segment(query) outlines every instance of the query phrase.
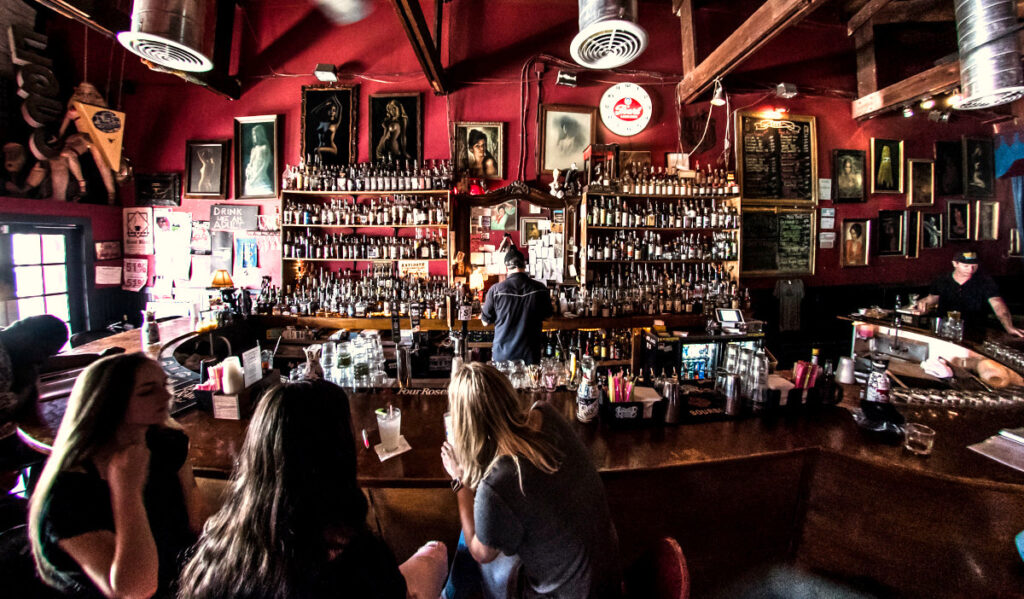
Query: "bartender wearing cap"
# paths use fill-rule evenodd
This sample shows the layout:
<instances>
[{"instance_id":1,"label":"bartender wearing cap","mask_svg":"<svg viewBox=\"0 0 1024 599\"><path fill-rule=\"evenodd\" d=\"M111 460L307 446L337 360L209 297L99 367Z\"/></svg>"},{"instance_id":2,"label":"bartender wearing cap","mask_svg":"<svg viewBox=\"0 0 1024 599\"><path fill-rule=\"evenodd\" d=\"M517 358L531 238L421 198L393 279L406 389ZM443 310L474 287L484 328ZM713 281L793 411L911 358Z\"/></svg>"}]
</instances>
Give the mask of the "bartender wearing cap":
<instances>
[{"instance_id":1,"label":"bartender wearing cap","mask_svg":"<svg viewBox=\"0 0 1024 599\"><path fill-rule=\"evenodd\" d=\"M993 279L985 274L977 274L979 258L975 251L962 251L956 254L952 262L953 272L935 280L931 286L928 295L917 302L916 308L924 313L933 305L938 304L939 314L943 315L950 311L959 311L969 334L980 335L985 327L985 321L990 307L1007 332L1018 337L1024 337L1024 332L1013 325L1012 317Z\"/></svg>"},{"instance_id":2,"label":"bartender wearing cap","mask_svg":"<svg viewBox=\"0 0 1024 599\"><path fill-rule=\"evenodd\" d=\"M528 364L538 364L543 344L542 329L543 321L553 313L548 289L545 285L529 277L525 270L525 256L516 248L511 245L503 258L508 274L507 279L489 288L482 308L481 319L484 324L494 324L495 330L492 352L494 361L522 359Z\"/></svg>"}]
</instances>

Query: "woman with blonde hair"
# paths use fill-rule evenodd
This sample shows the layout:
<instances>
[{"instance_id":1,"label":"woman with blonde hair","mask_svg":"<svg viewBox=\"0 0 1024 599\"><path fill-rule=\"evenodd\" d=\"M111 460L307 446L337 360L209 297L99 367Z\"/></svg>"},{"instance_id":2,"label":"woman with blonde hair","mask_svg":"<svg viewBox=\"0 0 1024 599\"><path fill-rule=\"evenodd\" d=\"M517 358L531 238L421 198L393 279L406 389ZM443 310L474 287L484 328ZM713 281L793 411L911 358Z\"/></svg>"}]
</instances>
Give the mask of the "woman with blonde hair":
<instances>
[{"instance_id":1,"label":"woman with blonde hair","mask_svg":"<svg viewBox=\"0 0 1024 599\"><path fill-rule=\"evenodd\" d=\"M457 599L482 590L486 597L502 599L506 597L608 598L620 596L620 584L617 539L601 481L588 453L572 429L551 405L539 401L526 410L508 379L493 367L473 362L457 371L448 387L454 443L442 445L442 460L457 496L462 535L445 594L448 599Z\"/></svg>"},{"instance_id":2,"label":"woman with blonde hair","mask_svg":"<svg viewBox=\"0 0 1024 599\"><path fill-rule=\"evenodd\" d=\"M30 503L29 534L38 572L45 583L76 596L134 597L169 596L171 583L177 578L179 556L191 545L201 524L200 506L191 467L187 460L188 438L170 418L167 378L159 364L140 353L107 357L91 364L77 379L50 455Z\"/></svg>"}]
</instances>

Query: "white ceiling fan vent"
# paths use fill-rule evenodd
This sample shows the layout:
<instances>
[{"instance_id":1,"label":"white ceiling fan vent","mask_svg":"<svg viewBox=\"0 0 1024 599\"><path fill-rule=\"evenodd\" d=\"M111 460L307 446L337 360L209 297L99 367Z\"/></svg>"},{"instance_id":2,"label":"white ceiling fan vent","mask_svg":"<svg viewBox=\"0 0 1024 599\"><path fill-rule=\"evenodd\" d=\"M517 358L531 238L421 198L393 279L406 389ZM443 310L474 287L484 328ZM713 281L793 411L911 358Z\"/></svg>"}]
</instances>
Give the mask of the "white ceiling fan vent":
<instances>
[{"instance_id":1,"label":"white ceiling fan vent","mask_svg":"<svg viewBox=\"0 0 1024 599\"><path fill-rule=\"evenodd\" d=\"M958 36L961 84L963 101L955 107L962 110L987 108L1011 102L1024 96L1024 83L1017 34L1016 3L1012 0L956 0L954 5Z\"/></svg>"},{"instance_id":2,"label":"white ceiling fan vent","mask_svg":"<svg viewBox=\"0 0 1024 599\"><path fill-rule=\"evenodd\" d=\"M573 39L570 49L573 59L582 66L594 69L611 69L630 63L644 51L648 42L647 32L636 23L637 15L637 0L579 0L579 32Z\"/></svg>"},{"instance_id":3,"label":"white ceiling fan vent","mask_svg":"<svg viewBox=\"0 0 1024 599\"><path fill-rule=\"evenodd\" d=\"M158 65L172 69L189 72L209 72L213 67L209 49L212 39L207 39L208 12L207 7L210 2L202 0L135 0L131 20L131 30L118 33L118 41L131 52Z\"/></svg>"}]
</instances>

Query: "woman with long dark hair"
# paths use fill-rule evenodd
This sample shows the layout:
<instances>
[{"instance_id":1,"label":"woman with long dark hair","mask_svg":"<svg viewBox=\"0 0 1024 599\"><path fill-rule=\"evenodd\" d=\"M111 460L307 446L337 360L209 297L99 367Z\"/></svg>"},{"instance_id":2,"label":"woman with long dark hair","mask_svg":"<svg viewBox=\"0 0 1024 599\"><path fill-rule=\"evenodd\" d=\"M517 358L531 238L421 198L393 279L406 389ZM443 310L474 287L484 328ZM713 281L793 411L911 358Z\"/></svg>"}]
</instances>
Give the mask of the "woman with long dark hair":
<instances>
[{"instance_id":1,"label":"woman with long dark hair","mask_svg":"<svg viewBox=\"0 0 1024 599\"><path fill-rule=\"evenodd\" d=\"M429 543L400 568L388 547L370 532L366 524L367 502L357 483L355 449L347 397L341 388L321 380L290 383L271 389L263 397L249 427L225 502L219 512L210 518L194 553L181 576L179 597L186 599L284 599L346 596L363 598L392 597L402 599L409 596L438 597L447 565L447 551L442 543Z\"/></svg>"},{"instance_id":2,"label":"woman with long dark hair","mask_svg":"<svg viewBox=\"0 0 1024 599\"><path fill-rule=\"evenodd\" d=\"M29 534L39 575L50 585L77 596L134 597L167 596L178 573L178 559L191 544L201 524L200 506L191 467L187 460L188 438L170 418L167 378L159 364L140 353L108 357L91 364L76 380L49 459L30 502Z\"/></svg>"},{"instance_id":3,"label":"woman with long dark hair","mask_svg":"<svg viewBox=\"0 0 1024 599\"><path fill-rule=\"evenodd\" d=\"M463 366L453 377L448 389L454 443L442 445L442 460L457 496L462 535L445 594L448 599L459 599L483 591L486 598L523 597L557 597L561 599L616 598L621 592L617 541L602 483L585 447L553 407L541 401L524 410L518 395L506 377L494 368L477 362Z\"/></svg>"}]
</instances>

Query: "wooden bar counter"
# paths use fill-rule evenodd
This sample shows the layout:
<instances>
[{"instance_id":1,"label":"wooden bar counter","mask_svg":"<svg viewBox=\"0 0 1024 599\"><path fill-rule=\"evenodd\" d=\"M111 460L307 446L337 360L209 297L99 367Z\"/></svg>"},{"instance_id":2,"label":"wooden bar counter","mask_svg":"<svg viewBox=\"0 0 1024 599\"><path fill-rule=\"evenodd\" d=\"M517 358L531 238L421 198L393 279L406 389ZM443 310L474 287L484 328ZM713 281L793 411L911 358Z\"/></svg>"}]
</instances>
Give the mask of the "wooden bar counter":
<instances>
[{"instance_id":1,"label":"wooden bar counter","mask_svg":"<svg viewBox=\"0 0 1024 599\"><path fill-rule=\"evenodd\" d=\"M651 540L668 534L679 539L691 568L696 598L760 565L783 561L818 570L884 596L939 597L1024 597L1024 566L1013 545L1013 535L1024 529L1024 475L966 449L1004 427L1024 426L1024 411L993 412L928 408L906 410L908 420L925 423L938 431L932 456L919 457L871 438L857 428L844 405L777 416L636 429L613 429L598 423L583 424L575 421L572 393L522 393L524 404L543 398L556 406L588 447L603 477L626 561L635 557ZM452 546L459 532L456 505L439 457L447 399L443 390L381 390L349 394L356 436L359 478L371 502L373 521L401 560L428 538L440 538ZM200 477L228 476L244 434L245 422L217 420L196 408L177 417L191 438L190 457ZM367 429L371 445L379 442L373 410L391 403L402 410L402 431L413 450L383 462L361 444L360 429ZM41 415L51 426L58 407L43 405ZM169 339L181 332L169 325L162 338Z\"/></svg>"}]
</instances>

